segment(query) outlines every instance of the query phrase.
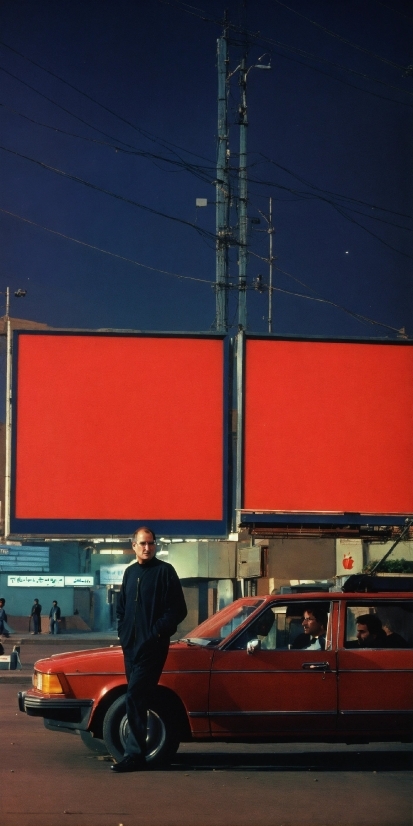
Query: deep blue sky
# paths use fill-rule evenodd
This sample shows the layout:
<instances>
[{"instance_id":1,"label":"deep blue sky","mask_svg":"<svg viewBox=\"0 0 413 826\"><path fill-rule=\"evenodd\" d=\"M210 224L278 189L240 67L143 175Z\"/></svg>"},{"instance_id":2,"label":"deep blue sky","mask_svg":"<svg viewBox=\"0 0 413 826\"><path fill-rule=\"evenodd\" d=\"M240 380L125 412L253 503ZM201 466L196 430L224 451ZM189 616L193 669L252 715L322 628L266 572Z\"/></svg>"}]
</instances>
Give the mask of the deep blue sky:
<instances>
[{"instance_id":1,"label":"deep blue sky","mask_svg":"<svg viewBox=\"0 0 413 826\"><path fill-rule=\"evenodd\" d=\"M199 0L199 5L187 5L177 0L3 0L0 10L1 146L0 208L21 218L0 212L1 269L0 290L26 288L25 302L12 301L11 314L62 327L208 331L214 325L215 310L214 282L215 180L217 117L216 39L221 35L224 8L228 8L230 24L239 27L242 3L237 0ZM412 4L403 0L285 0L249 0L245 25L249 33L249 66L265 53L271 58L272 71L251 71L248 78L249 154L249 217L268 212L268 197L273 196L275 286L288 292L274 292L274 332L283 335L358 336L395 336L402 326L413 338L411 212L413 171L411 158L413 78L406 70L412 63ZM255 332L267 332L267 294L248 291L248 328ZM232 163L237 166L239 81L235 74L231 84L230 107ZM251 253L268 256L268 236L263 222L250 231ZM250 285L259 272L267 280L268 264L251 254L248 275ZM240 59L240 34L231 28L230 69L235 69ZM289 293L319 297L385 326L359 321L338 307ZM63 235L155 269L149 270L62 237ZM230 305L231 332L237 325L237 292L232 291ZM66 176L75 176L120 198L90 188ZM209 198L211 206L196 210L195 197ZM231 281L237 280L236 250L232 252ZM155 211L151 213L121 199L130 199ZM32 161L63 171L61 176ZM205 234L180 221L196 224ZM181 279L157 269L187 277ZM237 220L234 200L233 225Z\"/></svg>"}]
</instances>

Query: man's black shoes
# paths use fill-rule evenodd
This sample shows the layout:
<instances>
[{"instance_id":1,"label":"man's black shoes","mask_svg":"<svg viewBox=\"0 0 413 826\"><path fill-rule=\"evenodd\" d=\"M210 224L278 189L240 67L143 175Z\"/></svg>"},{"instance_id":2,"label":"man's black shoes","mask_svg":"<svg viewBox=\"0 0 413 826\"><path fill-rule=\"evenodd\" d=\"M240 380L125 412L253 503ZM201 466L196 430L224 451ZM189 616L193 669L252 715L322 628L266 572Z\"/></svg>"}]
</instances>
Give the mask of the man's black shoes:
<instances>
[{"instance_id":1,"label":"man's black shoes","mask_svg":"<svg viewBox=\"0 0 413 826\"><path fill-rule=\"evenodd\" d=\"M116 764L112 764L110 768L113 772L120 773L132 772L146 770L146 759L142 756L127 756L122 760Z\"/></svg>"}]
</instances>

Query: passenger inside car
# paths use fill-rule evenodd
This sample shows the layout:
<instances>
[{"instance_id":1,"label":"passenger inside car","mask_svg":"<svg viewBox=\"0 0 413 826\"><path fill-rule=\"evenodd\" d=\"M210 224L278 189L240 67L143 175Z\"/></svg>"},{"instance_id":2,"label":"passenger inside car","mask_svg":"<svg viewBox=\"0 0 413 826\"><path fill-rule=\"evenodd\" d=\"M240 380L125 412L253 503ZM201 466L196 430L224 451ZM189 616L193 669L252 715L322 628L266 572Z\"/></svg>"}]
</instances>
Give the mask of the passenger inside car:
<instances>
[{"instance_id":1,"label":"passenger inside car","mask_svg":"<svg viewBox=\"0 0 413 826\"><path fill-rule=\"evenodd\" d=\"M377 615L372 613L361 615L357 618L356 633L357 639L349 642L347 647L352 648L362 647L363 648L382 648L386 647L386 635L383 630L381 621Z\"/></svg>"},{"instance_id":2,"label":"passenger inside car","mask_svg":"<svg viewBox=\"0 0 413 826\"><path fill-rule=\"evenodd\" d=\"M412 647L412 616L411 606L406 603L403 607L396 605L378 605L369 607L366 613L366 606L361 607L353 606L347 609L347 625L346 648L373 648L377 649L402 648Z\"/></svg>"}]
</instances>

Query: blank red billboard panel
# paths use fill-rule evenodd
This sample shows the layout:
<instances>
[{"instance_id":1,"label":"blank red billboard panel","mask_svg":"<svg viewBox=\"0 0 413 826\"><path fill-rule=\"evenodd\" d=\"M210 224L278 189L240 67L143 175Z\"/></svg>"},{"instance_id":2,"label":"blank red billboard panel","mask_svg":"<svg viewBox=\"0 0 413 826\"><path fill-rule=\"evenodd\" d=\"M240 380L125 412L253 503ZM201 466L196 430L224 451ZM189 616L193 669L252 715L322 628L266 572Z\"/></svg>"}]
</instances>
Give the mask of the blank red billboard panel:
<instances>
[{"instance_id":1,"label":"blank red billboard panel","mask_svg":"<svg viewBox=\"0 0 413 826\"><path fill-rule=\"evenodd\" d=\"M218 338L73 334L19 334L17 354L17 413L14 426L14 520L81 520L123 522L142 518L160 523L186 521L217 522L224 519L223 430L224 341Z\"/></svg>"},{"instance_id":2,"label":"blank red billboard panel","mask_svg":"<svg viewBox=\"0 0 413 826\"><path fill-rule=\"evenodd\" d=\"M249 339L246 343L244 490L243 508L247 510L269 510L303 512L348 512L378 514L413 513L413 347L404 344L263 340Z\"/></svg>"}]
</instances>

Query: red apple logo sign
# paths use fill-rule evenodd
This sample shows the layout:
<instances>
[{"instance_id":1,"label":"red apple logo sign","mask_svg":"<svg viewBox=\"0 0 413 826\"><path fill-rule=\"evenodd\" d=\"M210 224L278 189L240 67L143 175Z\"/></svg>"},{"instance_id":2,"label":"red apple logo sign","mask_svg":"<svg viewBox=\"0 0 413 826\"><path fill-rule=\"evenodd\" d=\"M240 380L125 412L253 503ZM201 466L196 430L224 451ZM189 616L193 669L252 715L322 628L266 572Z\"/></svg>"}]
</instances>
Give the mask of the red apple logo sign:
<instances>
[{"instance_id":1,"label":"red apple logo sign","mask_svg":"<svg viewBox=\"0 0 413 826\"><path fill-rule=\"evenodd\" d=\"M350 553L346 554L348 555L345 554L342 561L342 565L345 570L350 570L352 569L354 565L354 561Z\"/></svg>"}]
</instances>

